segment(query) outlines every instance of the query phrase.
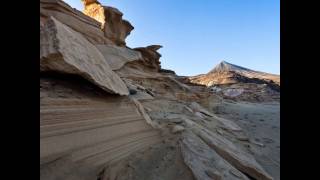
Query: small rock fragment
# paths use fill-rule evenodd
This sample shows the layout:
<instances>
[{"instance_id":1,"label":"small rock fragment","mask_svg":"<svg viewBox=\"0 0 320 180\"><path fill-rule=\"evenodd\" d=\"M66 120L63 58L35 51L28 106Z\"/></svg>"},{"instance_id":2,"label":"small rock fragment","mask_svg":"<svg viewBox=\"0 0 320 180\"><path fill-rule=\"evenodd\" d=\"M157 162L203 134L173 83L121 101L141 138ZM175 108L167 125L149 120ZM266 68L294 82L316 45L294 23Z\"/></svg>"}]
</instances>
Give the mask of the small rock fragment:
<instances>
[{"instance_id":1,"label":"small rock fragment","mask_svg":"<svg viewBox=\"0 0 320 180\"><path fill-rule=\"evenodd\" d=\"M129 89L130 96L131 95L133 95L137 93L137 91L133 89Z\"/></svg>"},{"instance_id":2,"label":"small rock fragment","mask_svg":"<svg viewBox=\"0 0 320 180\"><path fill-rule=\"evenodd\" d=\"M221 175L217 172L214 172L207 170L204 172L211 178L215 180L221 180L222 179Z\"/></svg>"},{"instance_id":3,"label":"small rock fragment","mask_svg":"<svg viewBox=\"0 0 320 180\"><path fill-rule=\"evenodd\" d=\"M176 134L177 133L184 131L186 129L184 127L179 125L175 125L172 129L172 133Z\"/></svg>"}]
</instances>

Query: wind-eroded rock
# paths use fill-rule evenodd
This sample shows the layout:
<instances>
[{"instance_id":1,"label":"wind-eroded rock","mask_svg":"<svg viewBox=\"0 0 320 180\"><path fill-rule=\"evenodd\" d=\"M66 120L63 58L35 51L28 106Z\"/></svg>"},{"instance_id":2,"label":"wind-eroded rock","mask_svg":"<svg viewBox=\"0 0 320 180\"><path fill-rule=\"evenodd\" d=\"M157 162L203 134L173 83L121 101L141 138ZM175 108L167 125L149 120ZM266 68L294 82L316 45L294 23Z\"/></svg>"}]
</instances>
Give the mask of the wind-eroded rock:
<instances>
[{"instance_id":1,"label":"wind-eroded rock","mask_svg":"<svg viewBox=\"0 0 320 180\"><path fill-rule=\"evenodd\" d=\"M93 44L113 44L113 42L104 36L104 34L101 28L101 23L85 15L81 12L71 7L63 1L59 0L40 0L40 18L41 16L40 22L44 23L51 15L61 22L65 24L74 30L80 33Z\"/></svg>"},{"instance_id":2,"label":"wind-eroded rock","mask_svg":"<svg viewBox=\"0 0 320 180\"><path fill-rule=\"evenodd\" d=\"M94 0L82 0L84 4L84 14L85 14L95 19L101 23L101 28L103 29L104 33L105 36L110 39L116 44L120 46L124 46L126 44L125 41L126 38L134 28L128 21L122 19L123 14L117 9L112 7L102 6L98 1Z\"/></svg>"},{"instance_id":3,"label":"wind-eroded rock","mask_svg":"<svg viewBox=\"0 0 320 180\"><path fill-rule=\"evenodd\" d=\"M80 75L108 92L123 95L128 95L129 93L125 84L118 75L113 72L106 61L103 56L96 47L86 40L82 35L63 24L54 18L50 18L46 23L45 26L40 28L40 71L56 71L64 73Z\"/></svg>"},{"instance_id":4,"label":"wind-eroded rock","mask_svg":"<svg viewBox=\"0 0 320 180\"><path fill-rule=\"evenodd\" d=\"M161 54L156 51L163 47L159 45L151 45L151 46L136 48L134 50L140 51L143 57L143 61L146 66L156 70L157 71L159 71L161 68L160 63L161 65L159 58L160 60Z\"/></svg>"},{"instance_id":5,"label":"wind-eroded rock","mask_svg":"<svg viewBox=\"0 0 320 180\"><path fill-rule=\"evenodd\" d=\"M240 84L235 84L230 88L228 84L217 86L221 91L210 92L206 86L195 85L193 81L198 79L206 85L212 85L216 82L204 75L194 78L180 77L170 70L161 69L159 50L162 46L156 45L132 49L125 46L125 39L133 28L130 23L122 19L122 13L115 8L103 6L96 0L83 0L85 15L59 0L40 0L40 179L45 180L51 179L88 180L94 179L109 180L161 179L170 180L252 179L271 180L271 174L278 180L277 172L280 162L274 166L269 163L277 153L269 157L268 145L272 140L262 136L253 140L244 125L234 121L233 114L228 117L215 115L224 110L216 105L224 101L226 95L240 97L251 94L249 84L257 84L263 90L267 90L261 82L251 78L255 76L264 77L267 75L223 63L214 71L220 76L213 76L217 82L227 83L223 79L241 81L247 85L240 95L232 91L228 94L223 94L227 88L240 89ZM229 70L238 70L242 74L235 75ZM261 141L265 147L259 147ZM243 78L244 74L251 77Z\"/></svg>"},{"instance_id":6,"label":"wind-eroded rock","mask_svg":"<svg viewBox=\"0 0 320 180\"><path fill-rule=\"evenodd\" d=\"M112 70L118 70L124 65L129 62L143 59L141 53L125 47L121 47L112 45L96 45L96 46L100 51L101 53L105 58L110 66Z\"/></svg>"}]
</instances>

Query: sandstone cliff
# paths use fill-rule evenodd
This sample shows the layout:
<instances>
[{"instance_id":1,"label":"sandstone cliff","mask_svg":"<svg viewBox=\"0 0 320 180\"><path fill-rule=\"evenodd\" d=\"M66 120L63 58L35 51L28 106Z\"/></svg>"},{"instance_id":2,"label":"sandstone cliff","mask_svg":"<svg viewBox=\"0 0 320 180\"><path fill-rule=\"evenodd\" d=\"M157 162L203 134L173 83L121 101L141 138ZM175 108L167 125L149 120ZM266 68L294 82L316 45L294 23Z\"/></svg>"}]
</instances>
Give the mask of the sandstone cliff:
<instances>
[{"instance_id":1,"label":"sandstone cliff","mask_svg":"<svg viewBox=\"0 0 320 180\"><path fill-rule=\"evenodd\" d=\"M127 21L122 19L122 12L112 7L103 6L97 0L83 0L84 8L83 13L58 0L40 0L40 179L78 179L88 180L99 179L108 180L149 179L183 180L230 179L259 179L264 180L279 179L278 164L268 161L263 161L265 157L279 161L278 154L268 154L275 151L274 144L266 146L264 153L258 153L263 147L254 138L246 124L240 124L219 114L218 107L226 103L224 98L212 92L208 88L187 82L170 70L161 69L160 54L156 51L163 46L157 45L134 48L127 47L124 41L134 27Z\"/></svg>"}]
</instances>

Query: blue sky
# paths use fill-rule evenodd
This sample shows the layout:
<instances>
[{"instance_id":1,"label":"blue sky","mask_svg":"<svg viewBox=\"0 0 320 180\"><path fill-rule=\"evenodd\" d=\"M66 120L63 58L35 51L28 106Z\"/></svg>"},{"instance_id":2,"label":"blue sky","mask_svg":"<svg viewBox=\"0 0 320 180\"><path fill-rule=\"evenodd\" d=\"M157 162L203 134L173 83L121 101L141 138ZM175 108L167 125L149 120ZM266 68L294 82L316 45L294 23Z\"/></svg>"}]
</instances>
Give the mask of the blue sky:
<instances>
[{"instance_id":1,"label":"blue sky","mask_svg":"<svg viewBox=\"0 0 320 180\"><path fill-rule=\"evenodd\" d=\"M252 69L276 74L280 74L280 0L99 0L103 5L112 6L118 8L135 28L128 37L126 41L129 47L141 47L156 44L164 46L159 51L162 55L161 59L161 64L163 68L174 70L179 75L193 75L206 73L222 60L238 65ZM83 6L80 0L64 0L70 5L78 10L82 10Z\"/></svg>"}]
</instances>

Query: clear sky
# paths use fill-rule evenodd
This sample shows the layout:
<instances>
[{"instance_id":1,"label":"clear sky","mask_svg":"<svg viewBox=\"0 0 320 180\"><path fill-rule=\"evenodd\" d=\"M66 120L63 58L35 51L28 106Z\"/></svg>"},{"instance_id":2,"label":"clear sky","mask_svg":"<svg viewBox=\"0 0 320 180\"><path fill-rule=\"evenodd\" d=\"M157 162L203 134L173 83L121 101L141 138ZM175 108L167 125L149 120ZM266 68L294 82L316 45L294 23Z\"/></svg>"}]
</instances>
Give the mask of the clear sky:
<instances>
[{"instance_id":1,"label":"clear sky","mask_svg":"<svg viewBox=\"0 0 320 180\"><path fill-rule=\"evenodd\" d=\"M158 51L162 54L161 61L162 68L174 70L179 75L193 75L206 73L222 60L251 69L277 74L280 74L280 0L99 0L103 5L112 6L118 8L135 28L128 37L126 41L128 46L133 48L157 44L164 46ZM65 0L69 5L82 11L83 6L80 0Z\"/></svg>"}]
</instances>

